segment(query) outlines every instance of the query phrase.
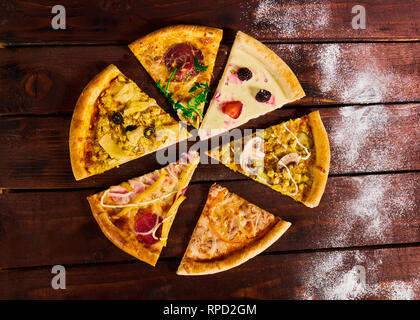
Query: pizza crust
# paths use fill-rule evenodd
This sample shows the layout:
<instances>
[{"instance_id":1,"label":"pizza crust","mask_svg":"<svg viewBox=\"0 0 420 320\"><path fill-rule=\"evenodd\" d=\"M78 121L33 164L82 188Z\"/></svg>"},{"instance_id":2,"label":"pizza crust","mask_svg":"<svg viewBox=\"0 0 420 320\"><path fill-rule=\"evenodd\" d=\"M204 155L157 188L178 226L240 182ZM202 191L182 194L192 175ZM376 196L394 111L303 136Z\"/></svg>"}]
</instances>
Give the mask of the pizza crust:
<instances>
[{"instance_id":1,"label":"pizza crust","mask_svg":"<svg viewBox=\"0 0 420 320\"><path fill-rule=\"evenodd\" d=\"M128 232L123 232L113 224L104 208L100 205L103 192L87 197L93 215L104 235L117 247L136 258L149 264L155 266L160 256L163 247L166 246L166 240L162 240L151 246L146 246L138 241L134 233ZM177 202L177 200L181 195L183 186L188 186L197 166L198 166L200 157L198 153L194 153L189 160L188 166L185 169L180 175L179 179L180 188L177 193L171 206L166 213L172 211L173 217L167 221L167 234L170 231L172 224L176 217L179 207L182 202ZM162 174L162 170L167 170L164 168L155 170L161 174Z\"/></svg>"},{"instance_id":2,"label":"pizza crust","mask_svg":"<svg viewBox=\"0 0 420 320\"><path fill-rule=\"evenodd\" d=\"M128 45L131 50L155 82L160 80L166 83L170 74L162 60L165 53L172 45L183 42L190 42L202 51L204 59L203 63L207 66L207 70L194 77L190 80L175 83L171 82L169 86L169 91L174 93L173 97L175 101L180 100L185 106L190 95L189 90L196 82L201 82L206 81L210 84L213 74L213 70L220 42L223 34L223 30L204 26L190 25L176 25L159 29L140 38ZM198 115L196 120L183 116L182 111L178 109L177 113L180 120L197 128L200 122L200 118ZM202 103L196 107L203 113L205 103ZM199 40L204 38L204 42Z\"/></svg>"},{"instance_id":3,"label":"pizza crust","mask_svg":"<svg viewBox=\"0 0 420 320\"><path fill-rule=\"evenodd\" d=\"M291 222L284 221L278 218L279 220L264 236L251 244L221 259L209 261L196 261L186 257L185 254L178 269L177 274L180 275L202 275L218 273L235 267L249 260L265 250L281 237L287 229L291 226ZM188 253L188 247L186 251Z\"/></svg>"},{"instance_id":4,"label":"pizza crust","mask_svg":"<svg viewBox=\"0 0 420 320\"><path fill-rule=\"evenodd\" d=\"M103 233L112 243L125 252L153 266L155 266L159 258L161 250L152 250L144 246L133 236L122 235L120 230L112 223L107 214L100 205L100 196L102 196L102 193L96 194L87 198L88 200L94 217L101 229Z\"/></svg>"},{"instance_id":5,"label":"pizza crust","mask_svg":"<svg viewBox=\"0 0 420 320\"><path fill-rule=\"evenodd\" d=\"M286 95L290 102L297 100L305 96L305 94L296 76L287 64L275 53L263 44L257 40L238 30L235 40L235 44L239 49L243 50L259 60L264 64L266 69L271 73L278 83L286 84L281 87L287 89Z\"/></svg>"},{"instance_id":6,"label":"pizza crust","mask_svg":"<svg viewBox=\"0 0 420 320\"><path fill-rule=\"evenodd\" d=\"M85 154L85 145L88 134L95 105L97 99L103 90L107 88L111 80L118 76L121 73L115 65L111 64L101 72L98 74L88 83L79 97L74 110L70 127L69 140L70 157L73 173L76 180L80 180L91 175L86 169Z\"/></svg>"},{"instance_id":7,"label":"pizza crust","mask_svg":"<svg viewBox=\"0 0 420 320\"><path fill-rule=\"evenodd\" d=\"M313 139L315 146L316 159L313 165L313 183L310 191L303 203L307 206L312 208L318 206L324 192L326 186L330 165L330 147L327 133L320 117L319 110L308 114L309 124L312 131Z\"/></svg>"}]
</instances>

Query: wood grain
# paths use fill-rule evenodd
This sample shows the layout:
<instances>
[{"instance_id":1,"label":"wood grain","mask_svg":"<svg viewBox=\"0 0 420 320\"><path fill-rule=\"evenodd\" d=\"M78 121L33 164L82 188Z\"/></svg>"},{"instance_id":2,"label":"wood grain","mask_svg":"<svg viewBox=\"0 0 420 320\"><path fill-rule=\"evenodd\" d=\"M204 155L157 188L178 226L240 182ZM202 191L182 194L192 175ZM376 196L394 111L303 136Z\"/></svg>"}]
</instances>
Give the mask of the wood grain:
<instances>
[{"instance_id":1,"label":"wood grain","mask_svg":"<svg viewBox=\"0 0 420 320\"><path fill-rule=\"evenodd\" d=\"M282 238L269 248L270 252L392 244L411 243L420 242L420 221L416 209L420 204L420 173L409 173L405 174L374 175L355 177L331 177L328 182L326 191L319 207L312 209L305 206L264 186L250 180L220 183L231 191L288 221L292 222L292 226ZM0 268L21 267L44 265L93 263L123 261L135 259L120 250L107 240L100 230L91 214L86 197L99 190L56 191L9 193L0 196L0 227ZM182 204L170 234L168 245L163 251L162 257L181 257L188 243L191 234L205 202L211 183L191 184L186 195L188 199Z\"/></svg>"},{"instance_id":2,"label":"wood grain","mask_svg":"<svg viewBox=\"0 0 420 320\"><path fill-rule=\"evenodd\" d=\"M69 117L2 117L0 123L0 188L11 189L29 189L106 187L149 172L161 167L156 160L156 154L149 155L102 174L76 182L73 177L69 159L68 140ZM328 133L331 146L331 166L330 175L371 172L420 170L419 145L420 129L418 125L420 118L420 108L418 104L407 104L403 105L369 106L319 109ZM233 172L222 165L201 163L193 177L193 181L246 179L243 175ZM264 128L308 113L314 109L299 108L293 109L278 110L242 126L248 128ZM206 148L209 141L205 141L199 146ZM202 163L209 160L203 152ZM190 141L188 145L192 145L197 141Z\"/></svg>"},{"instance_id":3,"label":"wood grain","mask_svg":"<svg viewBox=\"0 0 420 320\"><path fill-rule=\"evenodd\" d=\"M86 1L72 1L64 4L67 13L66 30L53 30L50 23L54 15L50 11L57 2L51 1L30 2L15 0L0 3L0 40L7 45L53 44L78 43L127 43L160 27L177 24L198 24L223 28L225 32L225 39L232 39L237 30L241 30L266 41L292 41L395 40L412 40L419 39L419 23L420 9L417 1L376 0L364 1L342 1L338 0L326 2L316 0L304 1L240 1L236 0L208 2L204 0L173 1L134 1L130 0ZM353 30L352 25L352 18L356 15L351 13L353 5L364 5L367 13L367 29ZM26 23L21 23L23 15ZM264 3L272 4L264 7Z\"/></svg>"},{"instance_id":4,"label":"wood grain","mask_svg":"<svg viewBox=\"0 0 420 320\"><path fill-rule=\"evenodd\" d=\"M14 270L5 270L0 273L0 299L185 299L341 299L354 297L368 299L420 299L419 285L420 247L409 248L393 248L369 250L353 250L338 252L318 252L259 256L238 267L219 274L197 277L184 277L175 275L179 260L160 261L155 269L141 263L66 266L66 290L51 289L52 276L50 267L43 268ZM346 275L352 273L355 266L364 268L366 275L366 284L364 289L351 290L343 285ZM352 281L349 286L355 285Z\"/></svg>"},{"instance_id":5,"label":"wood grain","mask_svg":"<svg viewBox=\"0 0 420 320\"><path fill-rule=\"evenodd\" d=\"M420 101L420 43L346 43L336 44L269 44L271 48L288 63L299 79L306 93L306 97L294 105L321 105ZM172 109L150 78L126 46L71 46L69 47L51 47L17 48L0 50L0 115L41 114L72 113L78 97L91 78L109 64L114 63L129 77L150 95L157 99L158 103L168 111ZM217 58L212 89L216 86L223 70L229 51L229 45L222 45Z\"/></svg>"}]
</instances>

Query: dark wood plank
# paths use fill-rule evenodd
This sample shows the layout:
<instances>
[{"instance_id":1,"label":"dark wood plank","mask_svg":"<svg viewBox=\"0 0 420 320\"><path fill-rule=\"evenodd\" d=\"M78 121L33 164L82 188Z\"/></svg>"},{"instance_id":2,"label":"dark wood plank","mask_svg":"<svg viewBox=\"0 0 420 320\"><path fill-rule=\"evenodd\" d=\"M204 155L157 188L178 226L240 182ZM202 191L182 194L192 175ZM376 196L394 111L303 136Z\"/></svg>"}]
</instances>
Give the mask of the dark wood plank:
<instances>
[{"instance_id":1,"label":"dark wood plank","mask_svg":"<svg viewBox=\"0 0 420 320\"><path fill-rule=\"evenodd\" d=\"M232 39L238 29L268 41L378 40L394 40L419 39L419 8L418 1L374 0L366 1L333 1L325 2L316 0L287 2L283 1L261 0L241 1L235 0L210 2L203 0L173 1L101 1L75 1L63 3L67 14L67 30L54 30L51 26L51 8L58 3L51 1L30 2L14 0L3 1L0 7L0 38L3 43L9 45L23 45L45 43L126 43L163 26L178 24L197 24L223 28L227 39ZM364 5L367 13L367 29L353 30L351 22L354 16L351 12L354 5Z\"/></svg>"},{"instance_id":2,"label":"dark wood plank","mask_svg":"<svg viewBox=\"0 0 420 320\"><path fill-rule=\"evenodd\" d=\"M420 242L420 222L418 218L418 210L420 206L420 173L408 173L406 174L374 175L355 177L334 177L330 178L320 206L313 209L303 206L295 201L251 180L247 181L223 182L222 185L250 201L292 223L292 226L283 237L267 250L272 252L329 248L335 248ZM72 264L123 261L135 259L116 248L102 233L91 214L86 197L98 190L85 190L81 191L7 193L0 196L0 227L0 268L61 264ZM181 257L188 243L191 234L205 202L211 183L191 184L187 192L188 199L182 205L172 228L168 245L162 253L162 257Z\"/></svg>"},{"instance_id":3,"label":"dark wood plank","mask_svg":"<svg viewBox=\"0 0 420 320\"><path fill-rule=\"evenodd\" d=\"M301 82L306 93L306 97L294 105L320 105L420 101L420 60L420 43L342 43L338 44L273 44L269 46L289 64ZM149 94L156 98L167 111L172 110L151 79L126 46L100 46L82 47L45 47L8 49L0 50L0 115L21 114L39 114L72 113L77 99L83 88L91 78L109 64L114 63L128 76L134 80ZM216 86L223 70L230 46L222 45L216 63L212 87Z\"/></svg>"},{"instance_id":4,"label":"dark wood plank","mask_svg":"<svg viewBox=\"0 0 420 320\"><path fill-rule=\"evenodd\" d=\"M32 189L59 188L104 187L147 173L160 167L156 160L156 154L149 155L102 174L78 182L74 180L70 164L68 146L68 130L70 122L70 117L2 117L0 123L0 188L11 189ZM418 125L420 118L420 108L418 104L371 106L320 109L321 115L328 132L331 146L331 174L339 174L373 172L413 170L420 170L419 143L420 129ZM243 175L236 173L221 165L211 164L201 164L194 175L193 181L201 181L245 179ZM264 128L282 121L309 113L312 109L301 108L295 109L277 110L266 116L254 120L245 126L249 128ZM203 153L202 162L207 161L207 156ZM190 145L195 143L191 140Z\"/></svg>"},{"instance_id":5,"label":"dark wood plank","mask_svg":"<svg viewBox=\"0 0 420 320\"><path fill-rule=\"evenodd\" d=\"M411 299L415 300L420 298L419 274L420 264L420 247L341 251L272 255L259 256L238 267L219 274L197 277L182 277L175 274L179 260L160 261L155 268L139 263L71 266L66 267L66 290L55 290L51 288L52 273L49 267L43 268L16 270L5 270L0 273L0 298L5 299L245 299L249 298L268 299ZM367 279L360 284L356 283L356 270L364 271Z\"/></svg>"}]
</instances>

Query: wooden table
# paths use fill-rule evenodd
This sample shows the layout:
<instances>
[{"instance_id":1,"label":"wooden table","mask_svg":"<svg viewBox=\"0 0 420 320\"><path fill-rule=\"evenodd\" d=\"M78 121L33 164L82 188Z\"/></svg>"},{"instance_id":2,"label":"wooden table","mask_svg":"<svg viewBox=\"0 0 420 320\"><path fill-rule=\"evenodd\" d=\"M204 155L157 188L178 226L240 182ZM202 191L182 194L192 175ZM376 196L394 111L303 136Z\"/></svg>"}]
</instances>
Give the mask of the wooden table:
<instances>
[{"instance_id":1,"label":"wooden table","mask_svg":"<svg viewBox=\"0 0 420 320\"><path fill-rule=\"evenodd\" d=\"M51 9L56 1L32 1L2 0L0 6L0 229L0 298L37 299L86 299L90 298L179 299L249 298L268 299L369 299L420 299L420 1L373 0L369 1L245 1L89 1L61 1L67 12L67 30L51 29ZM91 215L86 196L132 177L144 174L160 167L152 154L100 175L76 183L71 172L68 147L69 124L75 103L82 89L91 78L108 64L113 63L151 95L167 110L171 108L127 47L131 41L159 27L181 23L205 25L224 28L224 36L215 67L213 86L219 81L236 30L241 30L265 42L289 64L301 82L306 93L306 98L251 122L246 127L263 128L319 109L328 132L331 146L331 169L326 191L318 208L310 209L220 165L199 165L171 231L169 244L155 268L138 261L116 248L105 238ZM264 253L236 268L217 275L198 277L179 277L175 272L205 201L209 186L216 181L265 209L293 223L285 235ZM65 265L67 278L65 291L51 289L52 265ZM358 4L365 6L367 19L366 29L352 29L352 7ZM355 283L354 278L364 272L367 283Z\"/></svg>"}]
</instances>

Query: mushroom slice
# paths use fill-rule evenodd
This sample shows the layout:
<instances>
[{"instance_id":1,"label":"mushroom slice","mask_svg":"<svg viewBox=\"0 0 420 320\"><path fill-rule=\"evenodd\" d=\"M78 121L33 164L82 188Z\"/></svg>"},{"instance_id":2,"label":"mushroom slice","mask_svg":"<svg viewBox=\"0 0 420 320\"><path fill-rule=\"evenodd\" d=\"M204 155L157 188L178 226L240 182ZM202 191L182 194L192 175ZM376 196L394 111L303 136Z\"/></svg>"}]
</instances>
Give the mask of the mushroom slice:
<instances>
[{"instance_id":1,"label":"mushroom slice","mask_svg":"<svg viewBox=\"0 0 420 320\"><path fill-rule=\"evenodd\" d=\"M292 163L299 164L300 160L300 156L296 153L289 153L282 157L279 161L280 164L280 162L282 163L282 167L285 166L286 166Z\"/></svg>"},{"instance_id":2,"label":"mushroom slice","mask_svg":"<svg viewBox=\"0 0 420 320\"><path fill-rule=\"evenodd\" d=\"M254 175L258 173L258 167L252 166L252 162L256 160L259 161L263 161L265 156L264 149L264 140L260 137L254 137L248 141L244 147L243 151L240 156L240 165L244 171L250 174Z\"/></svg>"}]
</instances>

